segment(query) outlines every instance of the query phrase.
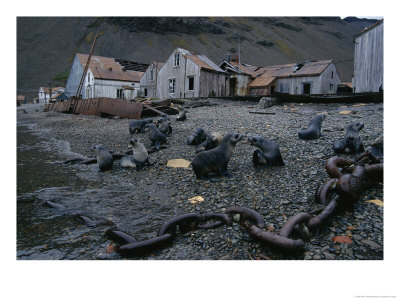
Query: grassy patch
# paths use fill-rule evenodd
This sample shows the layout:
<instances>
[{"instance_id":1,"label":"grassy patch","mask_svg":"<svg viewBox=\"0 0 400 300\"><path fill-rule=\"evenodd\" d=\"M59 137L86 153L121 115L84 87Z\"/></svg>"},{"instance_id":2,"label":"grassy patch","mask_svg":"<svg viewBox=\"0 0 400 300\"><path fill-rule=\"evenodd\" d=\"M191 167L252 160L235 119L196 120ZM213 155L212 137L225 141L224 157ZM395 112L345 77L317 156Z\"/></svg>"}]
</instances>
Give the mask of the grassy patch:
<instances>
[{"instance_id":1,"label":"grassy patch","mask_svg":"<svg viewBox=\"0 0 400 300\"><path fill-rule=\"evenodd\" d=\"M182 48L187 49L189 46L187 42L185 41L187 40L181 39L175 39L171 41L173 42L172 43L175 47L180 48Z\"/></svg>"},{"instance_id":2,"label":"grassy patch","mask_svg":"<svg viewBox=\"0 0 400 300\"><path fill-rule=\"evenodd\" d=\"M295 52L292 48L291 48L285 43L281 40L279 40L271 39L271 40L278 49L280 51L284 53L285 55L290 57L294 56Z\"/></svg>"},{"instance_id":3,"label":"grassy patch","mask_svg":"<svg viewBox=\"0 0 400 300\"><path fill-rule=\"evenodd\" d=\"M202 33L201 33L197 35L198 40L205 45L208 45L208 40L206 36Z\"/></svg>"},{"instance_id":4,"label":"grassy patch","mask_svg":"<svg viewBox=\"0 0 400 300\"><path fill-rule=\"evenodd\" d=\"M86 44L89 44L93 41L95 34L92 30L92 32L90 32L85 36L85 40L84 38Z\"/></svg>"}]
</instances>

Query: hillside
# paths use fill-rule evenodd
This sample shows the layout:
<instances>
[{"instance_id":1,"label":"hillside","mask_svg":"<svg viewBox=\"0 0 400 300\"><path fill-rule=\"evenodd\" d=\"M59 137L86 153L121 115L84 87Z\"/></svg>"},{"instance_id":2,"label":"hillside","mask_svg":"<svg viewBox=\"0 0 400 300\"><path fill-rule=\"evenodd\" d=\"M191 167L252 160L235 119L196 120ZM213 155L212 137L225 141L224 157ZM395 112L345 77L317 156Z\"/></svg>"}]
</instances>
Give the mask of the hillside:
<instances>
[{"instance_id":1,"label":"hillside","mask_svg":"<svg viewBox=\"0 0 400 300\"><path fill-rule=\"evenodd\" d=\"M146 63L156 60L163 63L176 47L182 47L200 54L204 54L219 64L228 54L238 53L238 36L240 41L241 62L260 66L333 58L344 82L351 81L353 69L353 36L364 28L372 24L375 20L359 19L352 17L341 19L337 17L194 17L188 18L178 17L115 17L111 18L99 17L17 17L17 84L18 92L25 95L30 99L37 96L37 91L40 86L48 86L51 78L70 69L75 53L88 53L97 28L100 26L100 35L94 51L95 55L114 57Z\"/></svg>"}]
</instances>

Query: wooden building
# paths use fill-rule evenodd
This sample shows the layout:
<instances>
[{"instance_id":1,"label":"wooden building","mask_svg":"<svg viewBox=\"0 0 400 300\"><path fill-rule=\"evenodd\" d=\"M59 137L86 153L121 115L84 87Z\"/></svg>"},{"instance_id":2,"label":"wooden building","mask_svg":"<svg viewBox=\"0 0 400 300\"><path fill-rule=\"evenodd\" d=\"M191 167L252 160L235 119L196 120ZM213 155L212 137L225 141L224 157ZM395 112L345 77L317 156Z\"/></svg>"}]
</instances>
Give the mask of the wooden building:
<instances>
[{"instance_id":1,"label":"wooden building","mask_svg":"<svg viewBox=\"0 0 400 300\"><path fill-rule=\"evenodd\" d=\"M164 65L164 63L153 61L147 69L144 74L140 80L140 96L142 97L159 98L159 96L157 93L158 74L160 70Z\"/></svg>"},{"instance_id":2,"label":"wooden building","mask_svg":"<svg viewBox=\"0 0 400 300\"><path fill-rule=\"evenodd\" d=\"M268 96L275 92L293 94L291 95L302 94L332 94L336 93L337 87L341 82L341 79L333 60L321 60L319 61L307 61L300 63L294 63L282 65L263 67L258 69L257 71L260 75L249 84L249 95L258 96Z\"/></svg>"},{"instance_id":3,"label":"wooden building","mask_svg":"<svg viewBox=\"0 0 400 300\"><path fill-rule=\"evenodd\" d=\"M26 99L24 95L17 95L16 100L16 105L19 106L22 104L24 104L27 102L25 101Z\"/></svg>"},{"instance_id":4,"label":"wooden building","mask_svg":"<svg viewBox=\"0 0 400 300\"><path fill-rule=\"evenodd\" d=\"M55 87L51 88L47 87L40 87L38 95L38 103L48 103L54 101L59 95L65 91L65 88L63 87Z\"/></svg>"},{"instance_id":5,"label":"wooden building","mask_svg":"<svg viewBox=\"0 0 400 300\"><path fill-rule=\"evenodd\" d=\"M260 73L260 68L252 65L246 64L240 64L236 61L231 61L229 57L218 66L229 74L229 88L226 93L226 96L247 96L249 92L248 87L249 83L257 77Z\"/></svg>"},{"instance_id":6,"label":"wooden building","mask_svg":"<svg viewBox=\"0 0 400 300\"><path fill-rule=\"evenodd\" d=\"M176 98L188 98L211 97L218 97L225 96L227 88L229 85L229 77L226 73L207 57L203 55L197 55L187 50L180 48L176 48L159 71L158 75L157 90L157 94L159 99Z\"/></svg>"},{"instance_id":7,"label":"wooden building","mask_svg":"<svg viewBox=\"0 0 400 300\"><path fill-rule=\"evenodd\" d=\"M355 49L354 52L354 62L353 87L353 92L357 93L372 92L378 92L383 89L383 20L381 20L357 34L354 38Z\"/></svg>"},{"instance_id":8,"label":"wooden building","mask_svg":"<svg viewBox=\"0 0 400 300\"><path fill-rule=\"evenodd\" d=\"M147 64L143 64L119 59L97 56L92 56L90 61L88 70L84 80L82 90L80 95L82 99L97 98L103 97L127 100L131 100L138 96L140 89L140 80L148 66ZM88 59L88 55L78 53L76 54L66 86L65 93L67 97L75 96L84 71L85 66Z\"/></svg>"}]
</instances>

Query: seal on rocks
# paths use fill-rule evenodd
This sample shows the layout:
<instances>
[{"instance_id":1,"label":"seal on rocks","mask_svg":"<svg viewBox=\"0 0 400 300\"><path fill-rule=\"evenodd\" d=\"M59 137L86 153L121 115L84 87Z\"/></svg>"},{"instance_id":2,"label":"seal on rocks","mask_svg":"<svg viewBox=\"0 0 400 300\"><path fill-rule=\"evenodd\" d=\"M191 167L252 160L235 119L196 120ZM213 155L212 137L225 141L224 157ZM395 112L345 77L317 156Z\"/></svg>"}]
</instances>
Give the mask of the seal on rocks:
<instances>
[{"instance_id":1,"label":"seal on rocks","mask_svg":"<svg viewBox=\"0 0 400 300\"><path fill-rule=\"evenodd\" d=\"M196 153L202 152L203 151L210 150L218 146L222 140L222 135L217 132L213 132L209 134L208 133L206 140L199 145L196 150Z\"/></svg>"},{"instance_id":2,"label":"seal on rocks","mask_svg":"<svg viewBox=\"0 0 400 300\"><path fill-rule=\"evenodd\" d=\"M154 121L150 118L145 118L147 119L131 121L129 125L129 130L130 134L139 133L141 133L145 131L145 128L146 124L152 123Z\"/></svg>"},{"instance_id":3,"label":"seal on rocks","mask_svg":"<svg viewBox=\"0 0 400 300\"><path fill-rule=\"evenodd\" d=\"M160 145L165 145L166 143L166 135L159 131L155 124L150 123L145 126L149 129L149 137L151 141L153 146L158 150L160 149Z\"/></svg>"},{"instance_id":4,"label":"seal on rocks","mask_svg":"<svg viewBox=\"0 0 400 300\"><path fill-rule=\"evenodd\" d=\"M255 167L264 166L280 166L284 165L284 164L278 144L275 141L264 138L260 136L252 136L247 139L251 144L255 146L260 149L255 150L253 154L253 163Z\"/></svg>"},{"instance_id":5,"label":"seal on rocks","mask_svg":"<svg viewBox=\"0 0 400 300\"><path fill-rule=\"evenodd\" d=\"M178 121L185 121L186 119L186 112L183 108L179 113L176 119Z\"/></svg>"},{"instance_id":6,"label":"seal on rocks","mask_svg":"<svg viewBox=\"0 0 400 300\"><path fill-rule=\"evenodd\" d=\"M229 133L225 135L221 142L216 148L198 153L193 159L191 163L195 174L198 179L207 179L212 173L220 175L228 175L227 170L228 164L233 153L236 145L243 137L241 134L233 132L235 133Z\"/></svg>"},{"instance_id":7,"label":"seal on rocks","mask_svg":"<svg viewBox=\"0 0 400 300\"><path fill-rule=\"evenodd\" d=\"M159 118L157 122L157 126L159 131L166 135L170 135L172 132L172 128L168 119L163 118Z\"/></svg>"},{"instance_id":8,"label":"seal on rocks","mask_svg":"<svg viewBox=\"0 0 400 300\"><path fill-rule=\"evenodd\" d=\"M119 161L119 166L122 168L136 168L136 166L133 155L128 155L121 157L121 159Z\"/></svg>"},{"instance_id":9,"label":"seal on rocks","mask_svg":"<svg viewBox=\"0 0 400 300\"><path fill-rule=\"evenodd\" d=\"M319 114L314 117L311 120L307 129L303 129L298 132L298 135L300 139L306 140L317 139L321 134L321 129L322 123L326 116L325 114Z\"/></svg>"},{"instance_id":10,"label":"seal on rocks","mask_svg":"<svg viewBox=\"0 0 400 300\"><path fill-rule=\"evenodd\" d=\"M101 171L111 170L113 167L113 163L114 159L112 155L110 153L105 147L101 145L96 145L98 146L93 147L93 149L95 152L98 166Z\"/></svg>"},{"instance_id":11,"label":"seal on rocks","mask_svg":"<svg viewBox=\"0 0 400 300\"><path fill-rule=\"evenodd\" d=\"M148 158L149 158L148 153L145 147L139 140L135 139L130 139L128 147L131 148L133 160L136 165L136 170L140 170L145 164L150 165Z\"/></svg>"},{"instance_id":12,"label":"seal on rocks","mask_svg":"<svg viewBox=\"0 0 400 300\"><path fill-rule=\"evenodd\" d=\"M192 145L198 145L207 139L207 131L200 127L197 127L192 135L187 138L187 144Z\"/></svg>"},{"instance_id":13,"label":"seal on rocks","mask_svg":"<svg viewBox=\"0 0 400 300\"><path fill-rule=\"evenodd\" d=\"M335 153L359 153L364 151L364 147L360 137L359 136L359 131L364 127L363 123L356 122L351 124L346 128L345 137L333 143L333 149Z\"/></svg>"}]
</instances>

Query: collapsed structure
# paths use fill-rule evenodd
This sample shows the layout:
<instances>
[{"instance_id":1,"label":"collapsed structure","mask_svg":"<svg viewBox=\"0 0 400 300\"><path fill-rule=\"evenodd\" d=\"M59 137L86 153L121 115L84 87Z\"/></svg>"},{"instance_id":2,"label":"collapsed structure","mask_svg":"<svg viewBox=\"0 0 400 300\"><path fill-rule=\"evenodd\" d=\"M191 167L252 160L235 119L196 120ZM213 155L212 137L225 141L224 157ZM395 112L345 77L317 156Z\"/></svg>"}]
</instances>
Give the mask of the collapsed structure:
<instances>
[{"instance_id":1,"label":"collapsed structure","mask_svg":"<svg viewBox=\"0 0 400 300\"><path fill-rule=\"evenodd\" d=\"M84 81L81 95L76 95L83 99L87 99L105 97L126 100L131 100L138 96L140 88L140 80L148 66L147 64L138 63L120 59L97 56L92 56L88 68ZM77 53L75 57L65 89L65 96L70 97L75 96L87 62L89 55Z\"/></svg>"}]
</instances>

